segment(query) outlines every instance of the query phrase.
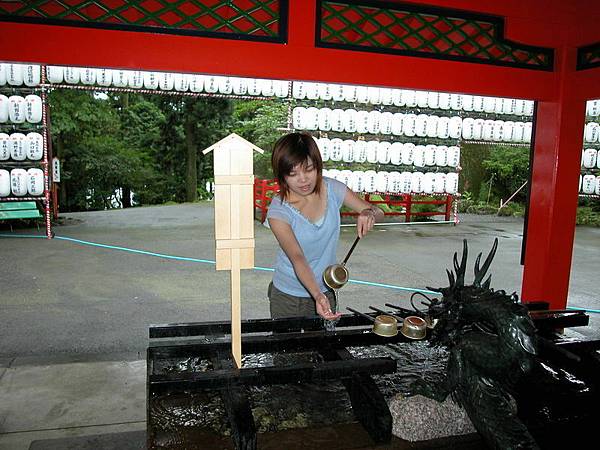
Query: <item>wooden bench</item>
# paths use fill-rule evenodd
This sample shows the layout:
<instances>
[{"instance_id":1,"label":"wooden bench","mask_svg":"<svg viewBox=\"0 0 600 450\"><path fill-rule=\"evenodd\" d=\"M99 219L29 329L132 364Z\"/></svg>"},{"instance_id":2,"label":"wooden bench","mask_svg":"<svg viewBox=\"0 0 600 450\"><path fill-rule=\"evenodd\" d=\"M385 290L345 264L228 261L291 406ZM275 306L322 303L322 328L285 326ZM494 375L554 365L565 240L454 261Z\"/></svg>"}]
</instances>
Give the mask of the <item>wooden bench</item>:
<instances>
[{"instance_id":1,"label":"wooden bench","mask_svg":"<svg viewBox=\"0 0 600 450\"><path fill-rule=\"evenodd\" d=\"M0 203L0 221L19 219L38 219L44 217L40 214L35 201L29 201L27 202L10 202ZM12 224L11 229L12 231Z\"/></svg>"}]
</instances>

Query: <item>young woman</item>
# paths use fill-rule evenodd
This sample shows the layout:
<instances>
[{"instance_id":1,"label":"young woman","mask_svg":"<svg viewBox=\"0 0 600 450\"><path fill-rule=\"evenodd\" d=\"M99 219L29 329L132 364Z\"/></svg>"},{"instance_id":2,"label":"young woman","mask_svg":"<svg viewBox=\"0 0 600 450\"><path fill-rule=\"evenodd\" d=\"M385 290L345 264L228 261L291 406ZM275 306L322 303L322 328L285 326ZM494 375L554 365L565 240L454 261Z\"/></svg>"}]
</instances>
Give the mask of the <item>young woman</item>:
<instances>
[{"instance_id":1,"label":"young woman","mask_svg":"<svg viewBox=\"0 0 600 450\"><path fill-rule=\"evenodd\" d=\"M280 138L275 144L272 156L272 168L280 187L280 195L272 200L267 216L270 227L280 246L275 266L275 272L268 290L272 318L319 315L328 321L337 319L335 300L333 293L324 283L322 276L324 270L336 261L336 250L339 238L340 220L339 210L343 204L359 213L357 221L357 234L362 238L384 214L380 209L363 200L339 181L322 176L323 163L315 140L307 133L291 133Z\"/></svg>"}]
</instances>

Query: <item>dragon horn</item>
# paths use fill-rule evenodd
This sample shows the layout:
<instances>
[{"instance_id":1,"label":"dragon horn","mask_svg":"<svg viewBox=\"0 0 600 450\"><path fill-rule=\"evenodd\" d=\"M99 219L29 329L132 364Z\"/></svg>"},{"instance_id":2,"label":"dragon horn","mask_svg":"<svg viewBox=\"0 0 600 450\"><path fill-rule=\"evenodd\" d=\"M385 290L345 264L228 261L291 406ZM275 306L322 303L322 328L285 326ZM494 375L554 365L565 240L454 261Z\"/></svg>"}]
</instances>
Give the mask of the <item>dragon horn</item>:
<instances>
[{"instance_id":1,"label":"dragon horn","mask_svg":"<svg viewBox=\"0 0 600 450\"><path fill-rule=\"evenodd\" d=\"M460 287L464 286L464 282L468 252L467 240L465 239L463 242L463 251L461 260L460 267L457 267L457 271L456 286ZM457 262L455 257L455 266L457 266Z\"/></svg>"},{"instance_id":2,"label":"dragon horn","mask_svg":"<svg viewBox=\"0 0 600 450\"><path fill-rule=\"evenodd\" d=\"M498 238L495 238L494 243L491 250L486 259L483 265L475 274L475 279L472 285L479 286L491 264L496 252L498 245Z\"/></svg>"},{"instance_id":3,"label":"dragon horn","mask_svg":"<svg viewBox=\"0 0 600 450\"><path fill-rule=\"evenodd\" d=\"M450 270L446 269L447 274L449 281L449 286L451 289L454 285L455 281L454 275Z\"/></svg>"},{"instance_id":4,"label":"dragon horn","mask_svg":"<svg viewBox=\"0 0 600 450\"><path fill-rule=\"evenodd\" d=\"M491 283L492 275L490 274L483 284L482 287L484 289L489 289Z\"/></svg>"}]
</instances>

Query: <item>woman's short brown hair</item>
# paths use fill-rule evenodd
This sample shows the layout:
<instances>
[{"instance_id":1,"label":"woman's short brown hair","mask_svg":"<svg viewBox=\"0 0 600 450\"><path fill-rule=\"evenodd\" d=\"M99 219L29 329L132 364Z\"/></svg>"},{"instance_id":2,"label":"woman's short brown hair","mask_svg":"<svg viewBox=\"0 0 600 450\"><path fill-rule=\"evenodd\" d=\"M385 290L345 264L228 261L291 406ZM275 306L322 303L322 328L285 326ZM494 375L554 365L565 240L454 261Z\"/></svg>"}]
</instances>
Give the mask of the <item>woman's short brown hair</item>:
<instances>
[{"instance_id":1,"label":"woman's short brown hair","mask_svg":"<svg viewBox=\"0 0 600 450\"><path fill-rule=\"evenodd\" d=\"M317 171L317 181L314 193L319 194L322 181L322 175L323 163L319 149L315 140L310 134L306 133L295 132L283 136L275 143L272 154L272 169L280 187L280 196L283 201L289 193L289 187L285 179L285 177L290 175L294 168L299 165L306 167L310 160Z\"/></svg>"}]
</instances>

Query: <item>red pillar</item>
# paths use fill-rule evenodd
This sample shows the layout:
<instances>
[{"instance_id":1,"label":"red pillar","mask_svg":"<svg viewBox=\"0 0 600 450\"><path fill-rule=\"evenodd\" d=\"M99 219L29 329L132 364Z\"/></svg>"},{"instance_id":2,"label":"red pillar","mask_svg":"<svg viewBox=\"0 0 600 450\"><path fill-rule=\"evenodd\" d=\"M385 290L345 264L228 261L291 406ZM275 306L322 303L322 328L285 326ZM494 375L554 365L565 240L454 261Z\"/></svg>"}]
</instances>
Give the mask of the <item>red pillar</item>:
<instances>
[{"instance_id":1,"label":"red pillar","mask_svg":"<svg viewBox=\"0 0 600 450\"><path fill-rule=\"evenodd\" d=\"M557 50L557 69L556 97L550 101L540 101L537 108L535 144L527 235L522 291L523 301L549 301L551 308L565 308L567 301L577 207L581 154L585 114L585 99L576 96L575 70L576 48L563 47Z\"/></svg>"}]
</instances>

